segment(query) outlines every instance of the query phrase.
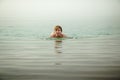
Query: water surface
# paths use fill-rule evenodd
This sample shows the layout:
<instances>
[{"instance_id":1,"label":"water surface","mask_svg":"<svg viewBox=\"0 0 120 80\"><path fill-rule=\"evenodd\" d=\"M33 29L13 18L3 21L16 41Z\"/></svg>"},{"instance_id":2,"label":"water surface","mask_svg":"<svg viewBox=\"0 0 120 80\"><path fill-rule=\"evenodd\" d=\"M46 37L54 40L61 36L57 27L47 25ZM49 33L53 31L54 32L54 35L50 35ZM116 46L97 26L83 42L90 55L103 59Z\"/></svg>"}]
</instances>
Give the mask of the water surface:
<instances>
[{"instance_id":1,"label":"water surface","mask_svg":"<svg viewBox=\"0 0 120 80\"><path fill-rule=\"evenodd\" d=\"M77 38L67 39L58 39L62 41L56 41L56 39L48 39L50 38L42 39L33 39L29 40L23 39L18 38L14 39L3 38L3 35L0 41L0 79L3 80L62 80L81 80L79 79L88 80L105 80L109 79L110 80L114 80L119 78L120 70L120 43L120 39L119 37L107 35L108 36L104 36L83 38L75 39Z\"/></svg>"}]
</instances>

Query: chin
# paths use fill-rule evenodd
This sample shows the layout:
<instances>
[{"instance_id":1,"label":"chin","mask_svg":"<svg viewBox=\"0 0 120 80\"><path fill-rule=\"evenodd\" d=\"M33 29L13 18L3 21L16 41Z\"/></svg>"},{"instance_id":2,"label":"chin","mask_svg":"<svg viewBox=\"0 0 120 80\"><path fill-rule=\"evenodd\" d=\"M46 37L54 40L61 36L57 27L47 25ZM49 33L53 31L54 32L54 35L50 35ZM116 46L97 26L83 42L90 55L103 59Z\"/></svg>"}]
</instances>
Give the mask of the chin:
<instances>
[{"instance_id":1,"label":"chin","mask_svg":"<svg viewBox=\"0 0 120 80\"><path fill-rule=\"evenodd\" d=\"M56 38L62 38L62 36L56 36Z\"/></svg>"}]
</instances>

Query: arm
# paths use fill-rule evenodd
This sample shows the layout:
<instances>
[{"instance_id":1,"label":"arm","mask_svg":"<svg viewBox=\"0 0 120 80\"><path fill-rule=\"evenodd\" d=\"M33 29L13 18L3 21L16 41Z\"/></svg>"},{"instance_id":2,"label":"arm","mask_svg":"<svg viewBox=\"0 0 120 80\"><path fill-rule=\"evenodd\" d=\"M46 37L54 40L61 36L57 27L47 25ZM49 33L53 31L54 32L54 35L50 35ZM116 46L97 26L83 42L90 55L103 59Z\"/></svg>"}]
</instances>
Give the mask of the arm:
<instances>
[{"instance_id":1,"label":"arm","mask_svg":"<svg viewBox=\"0 0 120 80\"><path fill-rule=\"evenodd\" d=\"M65 34L52 32L50 36L52 38L67 38L67 36Z\"/></svg>"},{"instance_id":2,"label":"arm","mask_svg":"<svg viewBox=\"0 0 120 80\"><path fill-rule=\"evenodd\" d=\"M55 34L53 31L50 35L51 39L52 38L56 35Z\"/></svg>"}]
</instances>

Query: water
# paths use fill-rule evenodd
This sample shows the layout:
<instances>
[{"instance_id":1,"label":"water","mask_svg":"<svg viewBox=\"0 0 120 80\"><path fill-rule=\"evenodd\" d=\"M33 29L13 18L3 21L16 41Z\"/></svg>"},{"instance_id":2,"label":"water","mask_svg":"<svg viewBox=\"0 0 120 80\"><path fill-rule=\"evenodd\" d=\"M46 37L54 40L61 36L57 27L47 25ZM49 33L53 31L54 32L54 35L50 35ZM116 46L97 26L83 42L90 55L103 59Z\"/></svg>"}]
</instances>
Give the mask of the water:
<instances>
[{"instance_id":1,"label":"water","mask_svg":"<svg viewBox=\"0 0 120 80\"><path fill-rule=\"evenodd\" d=\"M0 80L114 80L119 79L120 69L120 39L119 34L114 34L114 30L113 33L111 30L110 34L105 34L108 32L106 31L102 34L99 33L99 31L94 34L92 34L86 35L90 32L85 32L87 33L83 35L83 33L79 32L74 33L72 32L66 33L72 38L58 39L52 39L48 37L51 31L47 29L45 30L49 32L47 33L42 29L33 29L22 27L21 28L15 27L1 27L0 30ZM78 35L78 33L80 34L82 35Z\"/></svg>"},{"instance_id":2,"label":"water","mask_svg":"<svg viewBox=\"0 0 120 80\"><path fill-rule=\"evenodd\" d=\"M34 26L36 27L30 26L24 26L26 27L22 26L0 26L0 40L41 40L41 39L45 40L45 39L49 38L50 35L53 30L54 26ZM99 26L88 26L82 27L84 26L73 26L75 27L71 26L72 27L68 26L62 26L63 28L63 33L64 33L69 37L76 38L76 39L95 37L104 36L108 36L110 35L115 36L119 36L120 34L119 29L120 31L119 25L117 26L112 26L114 27L107 26L109 27L103 26L105 27Z\"/></svg>"},{"instance_id":3,"label":"water","mask_svg":"<svg viewBox=\"0 0 120 80\"><path fill-rule=\"evenodd\" d=\"M0 0L0 80L119 80L120 72L120 0ZM53 30L55 25L59 25L63 27L63 31L69 38L63 38L55 39L49 38L50 34Z\"/></svg>"}]
</instances>

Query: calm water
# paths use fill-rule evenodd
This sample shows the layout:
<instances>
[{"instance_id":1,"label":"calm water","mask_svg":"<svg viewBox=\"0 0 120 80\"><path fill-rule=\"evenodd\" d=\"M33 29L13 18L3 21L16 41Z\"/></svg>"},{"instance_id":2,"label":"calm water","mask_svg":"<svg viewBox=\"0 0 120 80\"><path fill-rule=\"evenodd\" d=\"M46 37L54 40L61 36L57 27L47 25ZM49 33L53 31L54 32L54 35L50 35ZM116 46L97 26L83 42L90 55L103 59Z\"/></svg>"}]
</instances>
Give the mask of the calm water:
<instances>
[{"instance_id":1,"label":"calm water","mask_svg":"<svg viewBox=\"0 0 120 80\"><path fill-rule=\"evenodd\" d=\"M50 30L46 30L49 32L47 33L46 34L44 30L40 30L34 29L34 30L26 28L5 27L1 27L0 30L0 80L114 80L119 79L120 69L120 39L119 34L114 34L116 33L111 31L111 32L107 31L103 32L104 33L97 31L99 32L94 34L86 35L90 32L86 32L86 34L82 36L81 32L71 33L66 32L68 33L66 34L73 38L65 39L59 39L62 41L56 41L56 39L51 39L48 37L50 32Z\"/></svg>"},{"instance_id":2,"label":"calm water","mask_svg":"<svg viewBox=\"0 0 120 80\"><path fill-rule=\"evenodd\" d=\"M20 26L0 26L0 40L44 40L48 38L49 38L50 33L53 31L54 26L34 26L36 27L30 26L31 27L27 26L26 27ZM90 38L104 36L108 36L110 35L115 36L119 36L120 34L120 30L119 25L117 26L113 26L113 27L106 25L109 27L104 26L100 25L102 26L96 26L96 28L93 24L93 26L84 26L86 27L80 26L62 26L63 28L63 34L64 32L67 36L72 37L75 39L84 38Z\"/></svg>"},{"instance_id":3,"label":"calm water","mask_svg":"<svg viewBox=\"0 0 120 80\"><path fill-rule=\"evenodd\" d=\"M120 22L120 0L0 0L0 80L120 80ZM62 39L53 39L49 38L50 33L52 32L55 25L59 25L63 27L63 32L70 38Z\"/></svg>"}]
</instances>

